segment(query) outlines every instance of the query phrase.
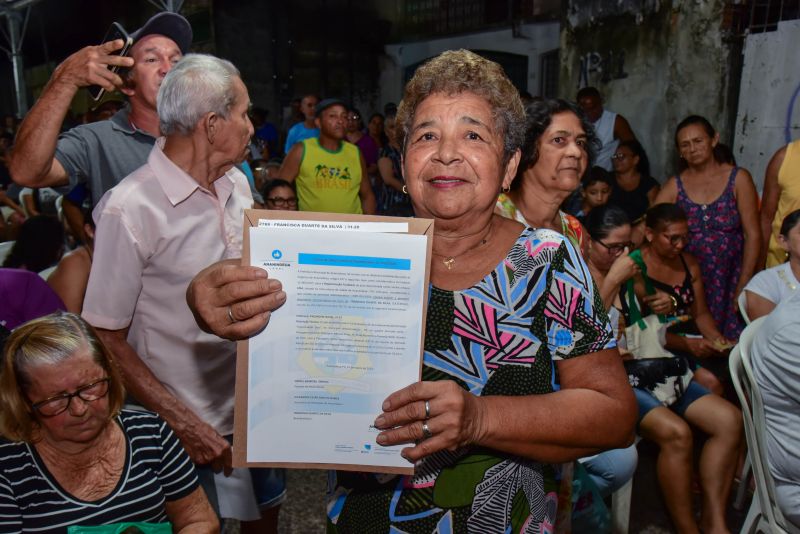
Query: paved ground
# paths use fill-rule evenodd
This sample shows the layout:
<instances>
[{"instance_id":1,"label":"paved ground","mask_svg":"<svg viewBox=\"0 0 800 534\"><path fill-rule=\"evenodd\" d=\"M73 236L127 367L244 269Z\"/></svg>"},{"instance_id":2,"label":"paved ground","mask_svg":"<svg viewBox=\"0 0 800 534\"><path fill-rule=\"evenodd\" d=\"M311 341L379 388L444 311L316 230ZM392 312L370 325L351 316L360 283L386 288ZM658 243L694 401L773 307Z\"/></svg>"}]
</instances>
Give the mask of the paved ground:
<instances>
[{"instance_id":1,"label":"paved ground","mask_svg":"<svg viewBox=\"0 0 800 534\"><path fill-rule=\"evenodd\" d=\"M310 534L325 532L325 494L328 474L324 471L302 470L290 470L288 478L288 499L281 509L279 534L293 534L297 533ZM640 461L634 481L631 509L630 534L668 534L674 531L662 502L655 474L655 463L657 447L644 441L639 444ZM742 512L737 512L729 505L728 514L729 526L732 532L739 532L749 505L749 497ZM695 494L695 509L699 511L700 501L700 494ZM230 528L228 532L238 532L238 528Z\"/></svg>"},{"instance_id":2,"label":"paved ground","mask_svg":"<svg viewBox=\"0 0 800 534\"><path fill-rule=\"evenodd\" d=\"M649 442L641 441L638 446L639 456L639 463L634 480L631 505L630 534L658 534L675 532L663 503L656 476L656 463L657 447ZM737 511L729 504L727 516L728 526L731 532L739 532L748 510L750 497L748 495L742 512ZM695 511L699 514L701 502L701 497L699 493L694 493ZM729 503L733 501L736 488L734 486ZM695 458L699 457L699 448L696 446Z\"/></svg>"},{"instance_id":3,"label":"paved ground","mask_svg":"<svg viewBox=\"0 0 800 534\"><path fill-rule=\"evenodd\" d=\"M312 534L325 532L327 471L313 470L292 470L288 471L287 489L288 497L281 510L279 522L279 534Z\"/></svg>"}]
</instances>

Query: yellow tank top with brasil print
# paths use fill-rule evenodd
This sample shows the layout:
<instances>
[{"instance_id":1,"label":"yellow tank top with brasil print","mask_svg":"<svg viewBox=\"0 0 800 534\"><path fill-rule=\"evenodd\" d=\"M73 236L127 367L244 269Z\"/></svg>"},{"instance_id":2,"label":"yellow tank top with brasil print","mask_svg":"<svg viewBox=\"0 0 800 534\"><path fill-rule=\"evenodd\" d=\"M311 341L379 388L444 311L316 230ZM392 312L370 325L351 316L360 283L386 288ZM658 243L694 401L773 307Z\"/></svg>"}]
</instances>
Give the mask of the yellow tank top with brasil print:
<instances>
[{"instance_id":1,"label":"yellow tank top with brasil print","mask_svg":"<svg viewBox=\"0 0 800 534\"><path fill-rule=\"evenodd\" d=\"M296 179L296 185L299 211L306 211L361 214L362 210L359 194L362 177L359 147L343 140L338 150L330 151L320 146L318 138L303 139L303 154L299 173Z\"/></svg>"},{"instance_id":2,"label":"yellow tank top with brasil print","mask_svg":"<svg viewBox=\"0 0 800 534\"><path fill-rule=\"evenodd\" d=\"M772 224L772 230L766 264L767 268L783 263L787 257L785 252L778 242L777 238L784 218L793 211L800 208L800 138L787 145L784 159L778 174L778 184L780 191L780 195L775 215Z\"/></svg>"}]
</instances>

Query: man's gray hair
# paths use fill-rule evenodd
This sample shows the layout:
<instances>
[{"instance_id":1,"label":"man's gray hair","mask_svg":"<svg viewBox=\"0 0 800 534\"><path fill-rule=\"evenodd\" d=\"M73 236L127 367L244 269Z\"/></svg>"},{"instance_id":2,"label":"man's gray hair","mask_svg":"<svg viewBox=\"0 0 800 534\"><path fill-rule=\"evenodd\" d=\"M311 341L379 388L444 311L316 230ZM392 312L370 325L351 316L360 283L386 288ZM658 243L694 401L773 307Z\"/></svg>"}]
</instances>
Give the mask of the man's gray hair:
<instances>
[{"instance_id":1,"label":"man's gray hair","mask_svg":"<svg viewBox=\"0 0 800 534\"><path fill-rule=\"evenodd\" d=\"M187 54L168 72L161 84L157 98L157 108L162 135L180 134L187 135L193 131L198 122L206 113L213 112L227 119L234 102L233 79L240 76L238 69L229 61L205 54Z\"/></svg>"}]
</instances>

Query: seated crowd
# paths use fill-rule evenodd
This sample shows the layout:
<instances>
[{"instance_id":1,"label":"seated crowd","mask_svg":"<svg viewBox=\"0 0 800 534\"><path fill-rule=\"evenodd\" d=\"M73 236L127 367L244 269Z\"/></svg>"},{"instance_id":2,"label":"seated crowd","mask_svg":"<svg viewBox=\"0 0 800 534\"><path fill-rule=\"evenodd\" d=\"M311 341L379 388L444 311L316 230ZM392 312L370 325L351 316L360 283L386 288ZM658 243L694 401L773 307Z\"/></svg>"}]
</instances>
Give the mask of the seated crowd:
<instances>
[{"instance_id":1,"label":"seated crowd","mask_svg":"<svg viewBox=\"0 0 800 534\"><path fill-rule=\"evenodd\" d=\"M747 322L770 313L796 322L800 278L800 203L787 198L787 174L800 168L800 141L779 149L768 169L762 207L750 172L738 167L707 118L690 114L674 130L679 172L660 183L652 176L646 152L625 119L603 109L598 90L584 87L574 100L522 98L498 65L467 51L446 52L420 67L406 86L402 102L370 115L366 127L359 111L342 99L307 94L298 100L293 123L277 129L262 108L251 108L247 86L234 64L205 54L188 54L192 29L182 16L162 12L136 31L128 57L113 55L122 42L89 47L69 56L0 154L13 180L1 189L0 332L5 343L0 380L0 532L120 523L170 523L177 532L217 532L222 519L240 519L242 532L277 532L279 507L286 497L285 470L232 468L235 341L259 332L290 295L260 269L241 266L244 208L426 217L435 220L429 311L421 385L394 393L375 413L380 445L410 444L404 455L417 466L414 477L334 474L327 518L329 531L517 531L536 526L552 531L562 508L578 513L587 491L606 498L632 479L638 461L634 434L657 444L657 480L676 531L727 533L726 506L745 453L741 413L731 392L727 358ZM494 328L528 350L515 364L494 363L455 319L458 311L479 306L498 320ZM777 442L780 503L790 521L798 521L797 420L767 408L768 420L789 428ZM65 117L75 91L90 84L123 91L129 103L63 133L53 114ZM797 357L785 346L761 347L791 369L781 375L756 364L771 399L797 414ZM452 372L458 346L479 374ZM696 472L703 497L699 519L693 511L692 484ZM493 473L503 492L478 483L501 463L507 474ZM698 462L693 459L695 431L704 435ZM491 304L479 296L502 284ZM120 76L104 69L107 64L126 68ZM440 476L447 467L461 477Z\"/></svg>"}]
</instances>

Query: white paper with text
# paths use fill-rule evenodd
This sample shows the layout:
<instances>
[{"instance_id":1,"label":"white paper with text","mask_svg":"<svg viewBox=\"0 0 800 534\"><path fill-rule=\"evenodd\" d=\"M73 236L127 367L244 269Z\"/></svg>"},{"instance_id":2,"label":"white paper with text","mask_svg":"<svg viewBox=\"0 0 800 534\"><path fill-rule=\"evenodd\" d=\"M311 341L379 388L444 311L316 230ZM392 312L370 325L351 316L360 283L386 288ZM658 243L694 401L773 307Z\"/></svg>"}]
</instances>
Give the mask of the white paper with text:
<instances>
[{"instance_id":1,"label":"white paper with text","mask_svg":"<svg viewBox=\"0 0 800 534\"><path fill-rule=\"evenodd\" d=\"M327 463L401 467L410 466L399 454L402 447L383 447L376 444L373 424L387 395L419 379L426 251L427 241L425 235L267 228L253 226L250 230L250 263L266 269L271 277L281 281L288 301L272 315L267 329L250 340L247 433L247 462Z\"/></svg>"}]
</instances>

